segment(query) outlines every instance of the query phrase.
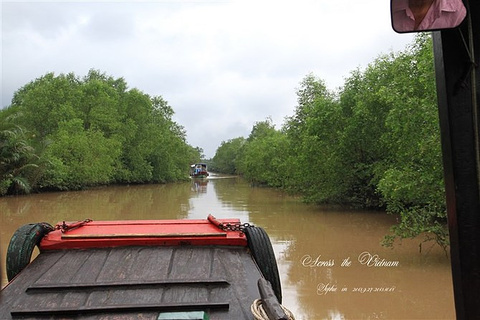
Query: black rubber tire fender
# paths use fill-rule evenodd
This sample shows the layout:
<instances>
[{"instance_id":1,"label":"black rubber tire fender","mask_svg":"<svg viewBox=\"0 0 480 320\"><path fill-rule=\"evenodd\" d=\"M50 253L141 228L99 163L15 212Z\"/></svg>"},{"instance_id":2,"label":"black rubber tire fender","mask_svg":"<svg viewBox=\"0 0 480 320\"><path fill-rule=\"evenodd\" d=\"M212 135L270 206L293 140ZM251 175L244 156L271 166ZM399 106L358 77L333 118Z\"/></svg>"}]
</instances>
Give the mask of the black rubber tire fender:
<instances>
[{"instance_id":1,"label":"black rubber tire fender","mask_svg":"<svg viewBox=\"0 0 480 320\"><path fill-rule=\"evenodd\" d=\"M245 229L249 249L265 279L269 281L276 296L280 304L282 301L282 297L281 284L276 260L272 245L269 236L263 228L259 227L249 227Z\"/></svg>"},{"instance_id":2,"label":"black rubber tire fender","mask_svg":"<svg viewBox=\"0 0 480 320\"><path fill-rule=\"evenodd\" d=\"M24 225L17 229L10 240L6 256L6 272L8 281L10 281L30 263L32 254L35 247L38 246L42 238L48 233L54 229L50 224L43 222L44 223L28 224Z\"/></svg>"}]
</instances>

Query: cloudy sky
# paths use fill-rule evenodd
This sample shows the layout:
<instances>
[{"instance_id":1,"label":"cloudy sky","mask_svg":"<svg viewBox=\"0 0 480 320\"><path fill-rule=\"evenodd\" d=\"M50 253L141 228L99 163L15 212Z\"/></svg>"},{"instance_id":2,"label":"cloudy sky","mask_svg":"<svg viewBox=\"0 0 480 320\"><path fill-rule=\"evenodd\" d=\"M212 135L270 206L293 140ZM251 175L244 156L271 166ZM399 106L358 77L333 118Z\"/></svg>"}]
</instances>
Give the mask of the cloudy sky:
<instances>
[{"instance_id":1,"label":"cloudy sky","mask_svg":"<svg viewBox=\"0 0 480 320\"><path fill-rule=\"evenodd\" d=\"M330 90L340 88L353 69L365 67L382 53L403 50L413 40L413 35L398 35L390 29L389 0L232 0L204 1L168 0L162 1L49 1L2 2L2 107L8 106L15 91L27 83L49 72L57 74L73 72L82 78L91 69L96 69L116 78L124 77L128 85L152 96L161 95L175 111L175 121L186 128L189 145L203 149L207 157L213 157L220 142L241 136L247 137L255 123L270 117L279 129L286 117L293 115L296 104L295 91L302 79L310 73L324 80Z\"/></svg>"}]
</instances>

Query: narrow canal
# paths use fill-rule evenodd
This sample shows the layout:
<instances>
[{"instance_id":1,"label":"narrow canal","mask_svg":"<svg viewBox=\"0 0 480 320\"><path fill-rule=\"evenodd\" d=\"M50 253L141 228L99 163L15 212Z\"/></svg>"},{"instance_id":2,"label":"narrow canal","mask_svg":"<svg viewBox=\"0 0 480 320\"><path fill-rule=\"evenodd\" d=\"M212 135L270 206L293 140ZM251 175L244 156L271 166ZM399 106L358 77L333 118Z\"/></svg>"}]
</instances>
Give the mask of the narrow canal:
<instances>
[{"instance_id":1,"label":"narrow canal","mask_svg":"<svg viewBox=\"0 0 480 320\"><path fill-rule=\"evenodd\" d=\"M28 196L0 198L2 270L2 287L6 284L5 267L5 255L10 237L19 226L28 223L45 221L54 224L60 221L82 220L88 218L95 220L205 218L211 213L218 218L234 217L264 228L270 236L276 253L283 289L283 303L299 319L455 319L449 260L444 252L436 247L424 245L420 254L417 241L404 241L393 249L382 248L380 242L396 218L383 213L323 208L304 204L298 199L273 189L252 187L241 179L213 175L209 180L166 185L128 186L110 187L78 192L37 194Z\"/></svg>"}]
</instances>

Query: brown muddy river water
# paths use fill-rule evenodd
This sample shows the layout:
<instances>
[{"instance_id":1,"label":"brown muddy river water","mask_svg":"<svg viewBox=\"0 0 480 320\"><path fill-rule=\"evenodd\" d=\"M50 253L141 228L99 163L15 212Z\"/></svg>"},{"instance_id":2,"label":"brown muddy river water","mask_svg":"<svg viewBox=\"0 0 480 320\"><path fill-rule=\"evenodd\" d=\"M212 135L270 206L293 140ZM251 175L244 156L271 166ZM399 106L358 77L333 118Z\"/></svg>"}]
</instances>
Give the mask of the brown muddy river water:
<instances>
[{"instance_id":1,"label":"brown muddy river water","mask_svg":"<svg viewBox=\"0 0 480 320\"><path fill-rule=\"evenodd\" d=\"M207 181L160 185L109 187L79 192L53 193L16 197L0 198L2 270L2 287L6 284L5 267L5 255L10 237L17 228L24 224L45 221L53 225L60 221L82 220L89 218L95 220L205 218L211 213L218 218L237 217L242 221L263 227L270 235L277 258L283 289L283 304L295 314L297 319L455 319L451 274L449 261L444 252L436 247L424 246L420 254L417 241L405 241L391 250L380 245L382 238L395 221L395 217L379 212L328 209L303 203L299 199L269 188L254 188L240 179L212 175Z\"/></svg>"}]
</instances>

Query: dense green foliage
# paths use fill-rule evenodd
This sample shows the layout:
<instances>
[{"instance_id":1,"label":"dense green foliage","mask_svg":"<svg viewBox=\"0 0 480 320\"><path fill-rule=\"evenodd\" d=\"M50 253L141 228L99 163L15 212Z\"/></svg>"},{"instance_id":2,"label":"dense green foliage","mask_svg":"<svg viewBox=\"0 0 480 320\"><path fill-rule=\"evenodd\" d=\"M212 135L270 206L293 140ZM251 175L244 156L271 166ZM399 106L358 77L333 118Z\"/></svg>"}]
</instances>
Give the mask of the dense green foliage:
<instances>
[{"instance_id":1,"label":"dense green foliage","mask_svg":"<svg viewBox=\"0 0 480 320\"><path fill-rule=\"evenodd\" d=\"M286 148L283 134L275 130L274 126L271 124L271 120L267 119L266 121L256 123L243 148L238 159L238 172L251 181L257 184L267 184L271 186L278 187L282 186L285 158L283 152Z\"/></svg>"},{"instance_id":2,"label":"dense green foliage","mask_svg":"<svg viewBox=\"0 0 480 320\"><path fill-rule=\"evenodd\" d=\"M212 171L221 172L227 174L237 174L237 168L236 159L240 150L245 142L245 138L241 137L224 142L217 148L215 156L212 163L209 167Z\"/></svg>"},{"instance_id":3,"label":"dense green foliage","mask_svg":"<svg viewBox=\"0 0 480 320\"><path fill-rule=\"evenodd\" d=\"M404 238L424 235L426 240L436 240L442 247L447 245L446 217L434 72L432 42L429 35L421 34L404 52L381 55L363 70L354 70L339 93L329 92L322 80L308 74L297 89L298 103L294 115L287 119L281 130L276 130L269 119L255 124L248 139L239 145L240 138L224 142L213 159L215 163L223 163L218 168L228 168L228 173L237 172L253 182L286 189L301 194L309 201L317 203L333 203L348 204L365 208L381 208L400 217L399 224L392 228L393 235L386 237L386 243L391 245L396 237Z\"/></svg>"},{"instance_id":4,"label":"dense green foliage","mask_svg":"<svg viewBox=\"0 0 480 320\"><path fill-rule=\"evenodd\" d=\"M9 107L0 111L0 194L26 192L32 189L49 189L72 190L100 184L123 183L160 183L184 179L188 177L189 164L200 160L200 150L189 146L186 142L184 129L172 120L173 110L162 97L151 97L135 89L127 90L127 83L121 78L115 79L92 69L85 78L80 79L73 74L63 74L56 76L51 72L27 84L16 92Z\"/></svg>"}]
</instances>

